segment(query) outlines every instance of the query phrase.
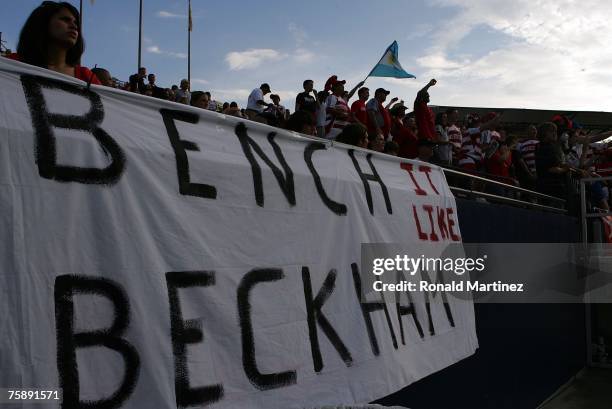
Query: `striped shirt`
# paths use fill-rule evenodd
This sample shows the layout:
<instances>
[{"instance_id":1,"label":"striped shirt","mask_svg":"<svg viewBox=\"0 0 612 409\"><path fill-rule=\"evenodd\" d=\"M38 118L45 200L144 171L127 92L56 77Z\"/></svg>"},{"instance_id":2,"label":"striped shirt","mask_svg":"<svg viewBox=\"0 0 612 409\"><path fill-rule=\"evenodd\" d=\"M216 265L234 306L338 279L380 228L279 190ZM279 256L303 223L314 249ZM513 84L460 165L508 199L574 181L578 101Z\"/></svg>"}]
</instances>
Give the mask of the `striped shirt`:
<instances>
[{"instance_id":1,"label":"striped shirt","mask_svg":"<svg viewBox=\"0 0 612 409\"><path fill-rule=\"evenodd\" d=\"M519 144L518 149L522 157L530 172L535 173L536 171L536 166L535 153L537 146L539 142L537 139L531 139L523 142Z\"/></svg>"},{"instance_id":2,"label":"striped shirt","mask_svg":"<svg viewBox=\"0 0 612 409\"><path fill-rule=\"evenodd\" d=\"M481 163L483 159L483 155L481 143L480 138L481 133L480 128L469 128L462 138L461 151L460 156L459 165L472 164L477 165Z\"/></svg>"},{"instance_id":3,"label":"striped shirt","mask_svg":"<svg viewBox=\"0 0 612 409\"><path fill-rule=\"evenodd\" d=\"M457 155L460 152L462 143L462 137L460 128L455 125L452 125L447 128L447 133L449 142L452 144L453 150Z\"/></svg>"},{"instance_id":4,"label":"striped shirt","mask_svg":"<svg viewBox=\"0 0 612 409\"><path fill-rule=\"evenodd\" d=\"M350 123L347 119L341 119L335 118L331 113L327 113L325 125L326 137L328 139L335 139L341 132L344 127ZM326 103L328 108L333 108L345 111L350 116L350 110L348 105L346 101L342 98L336 96L332 94L327 97Z\"/></svg>"}]
</instances>

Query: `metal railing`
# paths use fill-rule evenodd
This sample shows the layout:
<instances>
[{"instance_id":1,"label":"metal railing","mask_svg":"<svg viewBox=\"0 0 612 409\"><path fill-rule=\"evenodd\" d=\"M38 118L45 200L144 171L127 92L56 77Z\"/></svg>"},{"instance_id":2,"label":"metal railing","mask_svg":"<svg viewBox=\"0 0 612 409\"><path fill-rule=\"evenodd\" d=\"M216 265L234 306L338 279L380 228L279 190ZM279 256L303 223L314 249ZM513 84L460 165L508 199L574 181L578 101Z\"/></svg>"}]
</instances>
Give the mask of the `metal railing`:
<instances>
[{"instance_id":1,"label":"metal railing","mask_svg":"<svg viewBox=\"0 0 612 409\"><path fill-rule=\"evenodd\" d=\"M539 199L552 204L542 204L511 197L498 195L480 190L473 187L474 183L469 183L469 188L454 186L449 181L449 186L451 191L473 197L480 197L494 201L506 203L511 205L567 214L566 204L566 200L509 184L485 177L463 172L447 167L441 167L445 174L466 179L472 182L476 181L481 183L483 189L485 184L489 185L493 184L504 189L508 192L515 192L517 197L527 196L537 200Z\"/></svg>"}]
</instances>

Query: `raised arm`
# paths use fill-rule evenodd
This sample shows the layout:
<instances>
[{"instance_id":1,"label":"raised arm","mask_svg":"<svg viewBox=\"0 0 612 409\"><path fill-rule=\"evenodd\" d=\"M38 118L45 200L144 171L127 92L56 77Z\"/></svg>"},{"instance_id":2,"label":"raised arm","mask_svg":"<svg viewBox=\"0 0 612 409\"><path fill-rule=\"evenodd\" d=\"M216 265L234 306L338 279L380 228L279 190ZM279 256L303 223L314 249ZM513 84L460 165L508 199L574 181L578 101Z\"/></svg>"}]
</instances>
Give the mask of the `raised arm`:
<instances>
[{"instance_id":1,"label":"raised arm","mask_svg":"<svg viewBox=\"0 0 612 409\"><path fill-rule=\"evenodd\" d=\"M384 107L387 109L388 109L397 101L399 100L397 99L399 98L395 97L391 99L389 103Z\"/></svg>"},{"instance_id":2,"label":"raised arm","mask_svg":"<svg viewBox=\"0 0 612 409\"><path fill-rule=\"evenodd\" d=\"M419 93L426 92L428 92L429 88L436 85L437 83L438 82L434 79L431 79L427 85L419 91Z\"/></svg>"}]
</instances>

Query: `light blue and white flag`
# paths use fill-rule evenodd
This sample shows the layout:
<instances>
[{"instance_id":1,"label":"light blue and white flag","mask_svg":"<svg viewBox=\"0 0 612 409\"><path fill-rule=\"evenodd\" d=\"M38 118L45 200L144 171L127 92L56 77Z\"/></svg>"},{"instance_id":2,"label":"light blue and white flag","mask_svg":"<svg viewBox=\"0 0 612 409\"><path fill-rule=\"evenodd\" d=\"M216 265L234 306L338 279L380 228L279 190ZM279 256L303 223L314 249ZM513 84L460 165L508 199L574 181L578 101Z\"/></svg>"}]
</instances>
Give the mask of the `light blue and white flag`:
<instances>
[{"instance_id":1,"label":"light blue and white flag","mask_svg":"<svg viewBox=\"0 0 612 409\"><path fill-rule=\"evenodd\" d=\"M400 64L398 58L398 44L395 40L387 49L378 63L372 70L368 76L369 77L383 77L406 78L417 78L413 75L405 71Z\"/></svg>"}]
</instances>

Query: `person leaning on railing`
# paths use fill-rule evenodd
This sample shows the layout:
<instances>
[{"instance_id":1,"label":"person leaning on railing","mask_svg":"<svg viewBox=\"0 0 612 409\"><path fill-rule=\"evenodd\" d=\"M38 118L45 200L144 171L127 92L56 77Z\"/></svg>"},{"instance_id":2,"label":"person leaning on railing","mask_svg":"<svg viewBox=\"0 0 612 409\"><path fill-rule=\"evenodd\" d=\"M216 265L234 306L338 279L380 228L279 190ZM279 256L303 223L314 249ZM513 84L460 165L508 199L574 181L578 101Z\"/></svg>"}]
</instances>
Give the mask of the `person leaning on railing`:
<instances>
[{"instance_id":1,"label":"person leaning on railing","mask_svg":"<svg viewBox=\"0 0 612 409\"><path fill-rule=\"evenodd\" d=\"M94 84L100 84L99 78L86 67L80 65L80 60L85 48L79 25L79 11L69 3L63 2L43 1L29 16L21 31L17 49L17 53L9 54L8 58L51 70Z\"/></svg>"}]
</instances>

